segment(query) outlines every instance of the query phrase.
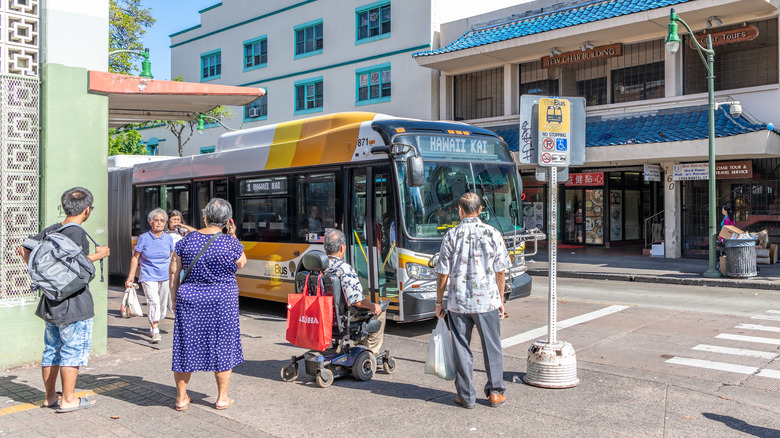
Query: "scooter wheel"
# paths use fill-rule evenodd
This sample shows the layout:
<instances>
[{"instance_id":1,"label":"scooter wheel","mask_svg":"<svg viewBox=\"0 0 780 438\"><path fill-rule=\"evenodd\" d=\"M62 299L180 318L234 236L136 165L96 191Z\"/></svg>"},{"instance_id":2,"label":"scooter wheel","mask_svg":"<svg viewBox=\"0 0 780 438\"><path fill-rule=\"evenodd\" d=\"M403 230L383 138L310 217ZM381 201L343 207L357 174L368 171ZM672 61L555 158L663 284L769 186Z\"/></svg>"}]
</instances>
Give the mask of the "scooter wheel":
<instances>
[{"instance_id":1,"label":"scooter wheel","mask_svg":"<svg viewBox=\"0 0 780 438\"><path fill-rule=\"evenodd\" d=\"M333 374L331 370L326 368L323 368L318 371L315 379L318 386L322 388L325 388L329 386L333 383L334 378Z\"/></svg>"},{"instance_id":2,"label":"scooter wheel","mask_svg":"<svg viewBox=\"0 0 780 438\"><path fill-rule=\"evenodd\" d=\"M382 365L383 367L384 372L388 374L392 374L396 369L396 361L391 357L386 357L384 360Z\"/></svg>"},{"instance_id":3,"label":"scooter wheel","mask_svg":"<svg viewBox=\"0 0 780 438\"><path fill-rule=\"evenodd\" d=\"M297 364L290 363L284 366L281 370L281 376L282 380L286 382L290 382L296 380L298 376L298 369Z\"/></svg>"},{"instance_id":4,"label":"scooter wheel","mask_svg":"<svg viewBox=\"0 0 780 438\"><path fill-rule=\"evenodd\" d=\"M357 357L352 367L353 376L358 380L363 381L368 381L373 377L376 366L376 359L374 355L371 351L363 350Z\"/></svg>"}]
</instances>

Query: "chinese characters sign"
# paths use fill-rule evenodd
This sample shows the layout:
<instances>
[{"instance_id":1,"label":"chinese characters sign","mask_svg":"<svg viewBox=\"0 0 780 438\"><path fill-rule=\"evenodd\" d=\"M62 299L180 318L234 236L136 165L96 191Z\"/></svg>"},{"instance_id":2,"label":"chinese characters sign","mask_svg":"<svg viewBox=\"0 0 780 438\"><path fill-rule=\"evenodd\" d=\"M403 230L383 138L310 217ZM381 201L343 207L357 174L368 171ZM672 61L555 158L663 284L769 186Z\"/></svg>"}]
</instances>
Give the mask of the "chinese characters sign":
<instances>
[{"instance_id":1,"label":"chinese characters sign","mask_svg":"<svg viewBox=\"0 0 780 438\"><path fill-rule=\"evenodd\" d=\"M588 173L570 174L568 179L565 184L567 186L600 186L604 185L604 172L591 172L593 173Z\"/></svg>"}]
</instances>

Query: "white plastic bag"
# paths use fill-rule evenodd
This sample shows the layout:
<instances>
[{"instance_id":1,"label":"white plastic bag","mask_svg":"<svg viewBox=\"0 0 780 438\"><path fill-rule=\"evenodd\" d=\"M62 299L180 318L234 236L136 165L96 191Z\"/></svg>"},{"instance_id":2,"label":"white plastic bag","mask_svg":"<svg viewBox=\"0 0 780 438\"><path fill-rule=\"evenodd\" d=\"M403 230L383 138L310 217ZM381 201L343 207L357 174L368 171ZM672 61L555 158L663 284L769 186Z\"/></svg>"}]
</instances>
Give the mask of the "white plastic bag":
<instances>
[{"instance_id":1,"label":"white plastic bag","mask_svg":"<svg viewBox=\"0 0 780 438\"><path fill-rule=\"evenodd\" d=\"M448 381L454 380L455 375L454 368L454 355L451 335L443 318L441 318L432 333L428 348L427 360L424 367L425 373L434 375Z\"/></svg>"},{"instance_id":2,"label":"white plastic bag","mask_svg":"<svg viewBox=\"0 0 780 438\"><path fill-rule=\"evenodd\" d=\"M125 291L120 309L120 312L122 316L127 318L135 316L143 316L142 309L136 293L135 288L129 286Z\"/></svg>"}]
</instances>

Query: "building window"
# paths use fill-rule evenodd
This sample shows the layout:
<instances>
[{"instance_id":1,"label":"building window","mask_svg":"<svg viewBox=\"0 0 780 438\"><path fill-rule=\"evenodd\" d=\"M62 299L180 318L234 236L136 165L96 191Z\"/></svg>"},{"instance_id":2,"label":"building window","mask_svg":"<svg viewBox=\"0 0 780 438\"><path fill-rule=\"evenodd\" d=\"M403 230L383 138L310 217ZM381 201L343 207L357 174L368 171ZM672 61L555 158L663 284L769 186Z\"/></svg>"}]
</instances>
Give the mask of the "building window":
<instances>
[{"instance_id":1,"label":"building window","mask_svg":"<svg viewBox=\"0 0 780 438\"><path fill-rule=\"evenodd\" d=\"M504 114L503 67L454 76L454 120L467 120L499 116Z\"/></svg>"},{"instance_id":2,"label":"building window","mask_svg":"<svg viewBox=\"0 0 780 438\"><path fill-rule=\"evenodd\" d=\"M636 101L659 98L663 98L665 94L664 81L664 62L653 63L613 70L611 71L612 89L612 103L616 103Z\"/></svg>"},{"instance_id":3,"label":"building window","mask_svg":"<svg viewBox=\"0 0 780 438\"><path fill-rule=\"evenodd\" d=\"M267 66L268 51L267 53L267 38L264 36L256 39L244 42L244 71Z\"/></svg>"},{"instance_id":4,"label":"building window","mask_svg":"<svg viewBox=\"0 0 780 438\"><path fill-rule=\"evenodd\" d=\"M158 154L158 144L148 144L147 142L146 146L147 150L147 155L152 155L157 156Z\"/></svg>"},{"instance_id":5,"label":"building window","mask_svg":"<svg viewBox=\"0 0 780 438\"><path fill-rule=\"evenodd\" d=\"M201 81L216 79L221 76L221 51L219 50L201 54Z\"/></svg>"},{"instance_id":6,"label":"building window","mask_svg":"<svg viewBox=\"0 0 780 438\"><path fill-rule=\"evenodd\" d=\"M360 105L384 102L390 101L391 95L391 73L390 64L383 65L364 69L356 70L357 90L356 97L356 105Z\"/></svg>"},{"instance_id":7,"label":"building window","mask_svg":"<svg viewBox=\"0 0 780 438\"><path fill-rule=\"evenodd\" d=\"M322 77L295 83L295 114L303 114L313 112L318 112L323 111L323 81Z\"/></svg>"},{"instance_id":8,"label":"building window","mask_svg":"<svg viewBox=\"0 0 780 438\"><path fill-rule=\"evenodd\" d=\"M244 121L250 121L263 120L267 119L267 89L266 94L249 104L244 107Z\"/></svg>"},{"instance_id":9,"label":"building window","mask_svg":"<svg viewBox=\"0 0 780 438\"><path fill-rule=\"evenodd\" d=\"M718 28L717 32L751 25L758 28L758 35L756 39L744 42L714 46L714 68L715 72L714 85L715 91L774 84L778 84L778 23L777 18L763 21L742 23L738 25ZM684 86L684 94L707 93L707 76L706 69L696 50L690 47L689 39L686 35L683 46Z\"/></svg>"},{"instance_id":10,"label":"building window","mask_svg":"<svg viewBox=\"0 0 780 438\"><path fill-rule=\"evenodd\" d=\"M577 95L585 98L586 102L586 106L602 105L607 103L607 78L602 77L587 80L577 81Z\"/></svg>"},{"instance_id":11,"label":"building window","mask_svg":"<svg viewBox=\"0 0 780 438\"><path fill-rule=\"evenodd\" d=\"M520 95L528 94L532 95L553 96L559 96L559 81L555 79L553 80L542 80L520 84Z\"/></svg>"},{"instance_id":12,"label":"building window","mask_svg":"<svg viewBox=\"0 0 780 438\"><path fill-rule=\"evenodd\" d=\"M314 55L322 53L323 47L323 23L321 19L320 21L308 23L295 27L295 58Z\"/></svg>"},{"instance_id":13,"label":"building window","mask_svg":"<svg viewBox=\"0 0 780 438\"><path fill-rule=\"evenodd\" d=\"M204 154L211 153L215 152L215 146L210 146L206 147L201 147L200 150L200 154Z\"/></svg>"},{"instance_id":14,"label":"building window","mask_svg":"<svg viewBox=\"0 0 780 438\"><path fill-rule=\"evenodd\" d=\"M356 9L356 39L358 43L362 43L372 41L390 36L391 20L391 10L389 2L379 2Z\"/></svg>"}]
</instances>

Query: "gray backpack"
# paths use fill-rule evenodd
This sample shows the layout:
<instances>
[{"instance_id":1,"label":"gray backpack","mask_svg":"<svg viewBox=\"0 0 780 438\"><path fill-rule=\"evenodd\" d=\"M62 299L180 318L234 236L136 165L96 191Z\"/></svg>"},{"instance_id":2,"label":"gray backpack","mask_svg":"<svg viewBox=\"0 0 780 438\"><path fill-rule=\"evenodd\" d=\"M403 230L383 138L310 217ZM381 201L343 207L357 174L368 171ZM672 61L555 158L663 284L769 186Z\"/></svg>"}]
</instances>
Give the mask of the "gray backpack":
<instances>
[{"instance_id":1,"label":"gray backpack","mask_svg":"<svg viewBox=\"0 0 780 438\"><path fill-rule=\"evenodd\" d=\"M70 226L77 226L83 229L78 223L67 223L57 230L48 233L39 241L29 238L24 242L23 246L31 250L28 265L28 271L32 280L31 286L33 290L40 290L45 297L52 301L59 302L84 289L95 276L95 268L92 261L85 256L82 247L60 232ZM87 234L90 240L97 245L93 239Z\"/></svg>"}]
</instances>

